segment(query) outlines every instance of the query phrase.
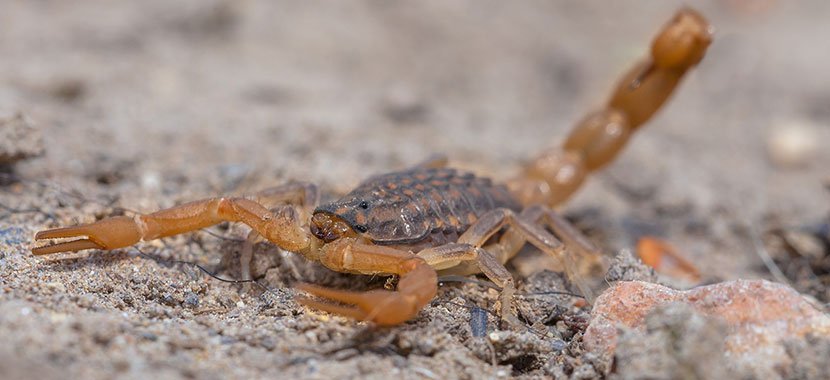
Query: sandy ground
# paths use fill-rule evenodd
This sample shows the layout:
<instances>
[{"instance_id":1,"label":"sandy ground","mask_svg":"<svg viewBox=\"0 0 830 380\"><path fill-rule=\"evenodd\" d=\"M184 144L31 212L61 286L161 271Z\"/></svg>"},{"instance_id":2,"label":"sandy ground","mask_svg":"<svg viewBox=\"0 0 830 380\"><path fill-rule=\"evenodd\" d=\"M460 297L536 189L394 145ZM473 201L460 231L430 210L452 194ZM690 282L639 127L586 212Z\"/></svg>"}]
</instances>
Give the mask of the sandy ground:
<instances>
[{"instance_id":1,"label":"sandy ground","mask_svg":"<svg viewBox=\"0 0 830 380\"><path fill-rule=\"evenodd\" d=\"M416 321L384 330L298 307L289 284L301 280L352 288L383 285L383 280L339 275L260 245L257 272L270 291L219 282L176 260L198 263L231 278L244 228L222 225L203 232L139 245L140 251L168 261L154 261L129 248L106 254L81 253L52 258L33 258L29 252L35 231L133 211L147 212L204 196L248 193L292 180L313 180L331 197L343 193L366 176L407 166L435 153L448 153L456 165L501 179L511 174L525 158L560 138L579 117L603 102L616 77L643 54L654 32L681 6L681 2L555 2L443 1L399 2L207 1L79 2L7 0L0 2L0 119L22 114L44 134L44 155L4 166L0 194L0 378L110 378L347 377L458 378L571 376L591 379L608 367L580 351L579 338L589 310L577 308L568 296L518 301L533 329L505 332L491 315L484 334L469 321L481 309L492 309L498 293L476 284L447 284ZM819 228L828 221L830 175L830 74L827 70L830 2L692 1L717 27L716 43L667 107L632 142L619 161L594 177L562 210L595 240L610 257L646 234L664 237L697 264L706 283L733 278L773 278L759 258L757 241L768 231ZM765 145L780 130L806 135L815 146L803 165L783 167L770 160ZM566 287L560 276L549 271L530 275L519 262L514 267L522 292L547 291ZM826 287L807 280L800 290L828 303ZM797 285L799 276L772 243L770 252Z\"/></svg>"}]
</instances>

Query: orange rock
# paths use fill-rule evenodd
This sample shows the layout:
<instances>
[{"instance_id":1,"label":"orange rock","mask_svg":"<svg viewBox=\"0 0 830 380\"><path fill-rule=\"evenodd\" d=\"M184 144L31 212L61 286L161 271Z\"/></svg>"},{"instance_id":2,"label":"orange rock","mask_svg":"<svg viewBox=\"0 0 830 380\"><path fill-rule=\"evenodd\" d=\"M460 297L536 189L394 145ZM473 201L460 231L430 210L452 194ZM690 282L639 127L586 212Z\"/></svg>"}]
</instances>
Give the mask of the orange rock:
<instances>
[{"instance_id":1,"label":"orange rock","mask_svg":"<svg viewBox=\"0 0 830 380\"><path fill-rule=\"evenodd\" d=\"M634 281L617 283L597 298L592 311L592 319L584 337L585 348L607 358L613 357L618 337L618 326L643 331L645 318L655 307L674 302L690 305L697 313L723 321L727 326L727 334L724 338L725 355L737 368L757 373L774 373L775 369L789 365L791 360L786 353L785 342L794 339L804 339L807 335L830 340L830 316L822 312L804 297L788 286L761 280L737 280L681 291L650 283Z\"/></svg>"}]
</instances>

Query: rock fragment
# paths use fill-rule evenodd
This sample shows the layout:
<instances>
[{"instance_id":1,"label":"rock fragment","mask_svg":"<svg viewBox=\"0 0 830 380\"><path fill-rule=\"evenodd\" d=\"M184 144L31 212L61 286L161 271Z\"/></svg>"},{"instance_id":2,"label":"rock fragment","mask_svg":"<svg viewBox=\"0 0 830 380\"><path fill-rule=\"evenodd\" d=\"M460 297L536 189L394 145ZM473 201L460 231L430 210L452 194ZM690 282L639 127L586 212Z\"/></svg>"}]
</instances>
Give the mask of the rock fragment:
<instances>
[{"instance_id":1,"label":"rock fragment","mask_svg":"<svg viewBox=\"0 0 830 380\"><path fill-rule=\"evenodd\" d=\"M622 250L615 257L605 276L605 280L611 283L619 281L636 281L657 282L657 277L654 268L647 266L638 258L633 255L631 251L626 250Z\"/></svg>"},{"instance_id":2,"label":"rock fragment","mask_svg":"<svg viewBox=\"0 0 830 380\"><path fill-rule=\"evenodd\" d=\"M626 328L644 335L648 330L647 316L657 308L674 303L690 306L696 313L725 325L723 352L731 370L761 378L775 378L780 376L778 369L791 367L793 359L787 355L787 346L810 336L821 339L830 338L830 317L793 289L787 286L762 280L737 280L681 291L655 284L637 281L619 282L602 294L595 302L591 322L585 333L584 342L586 349L607 357L615 356L620 338L619 328Z\"/></svg>"},{"instance_id":3,"label":"rock fragment","mask_svg":"<svg viewBox=\"0 0 830 380\"><path fill-rule=\"evenodd\" d=\"M689 305L682 303L670 303L654 309L645 319L645 332L634 329L624 329L619 339L615 355L616 364L614 374L610 377L623 379L638 378L645 374L654 379L716 379L739 378L729 368L727 359L722 355L727 328L726 324L714 318L707 317L697 312Z\"/></svg>"}]
</instances>

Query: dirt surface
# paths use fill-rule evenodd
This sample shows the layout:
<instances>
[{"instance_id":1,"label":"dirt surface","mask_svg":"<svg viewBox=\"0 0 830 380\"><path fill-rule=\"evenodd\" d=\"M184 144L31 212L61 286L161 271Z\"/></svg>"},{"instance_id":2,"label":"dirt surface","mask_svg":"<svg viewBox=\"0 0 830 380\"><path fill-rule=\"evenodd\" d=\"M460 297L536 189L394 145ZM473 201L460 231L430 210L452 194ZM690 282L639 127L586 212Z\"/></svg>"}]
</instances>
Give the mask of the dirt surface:
<instances>
[{"instance_id":1,"label":"dirt surface","mask_svg":"<svg viewBox=\"0 0 830 380\"><path fill-rule=\"evenodd\" d=\"M478 284L446 283L418 318L400 327L381 329L297 306L291 284L298 280L354 289L382 286L385 279L339 275L267 246L259 246L255 273L270 290L218 281L182 261L197 263L230 279L238 272L232 264L246 232L243 227L222 225L200 232L103 254L85 252L38 259L29 253L35 231L136 211L145 212L208 196L248 193L296 179L319 183L328 198L341 194L369 175L408 166L434 153L448 153L454 164L500 179L512 175L524 159L562 137L577 119L603 102L616 77L643 55L652 36L682 3L676 2L599 1L506 3L497 1L343 2L196 1L76 2L6 0L0 6L0 120L20 115L42 132L45 151L39 158L36 140L0 141L3 152L27 151L26 160L2 166L0 184L0 378L226 378L230 377L389 378L597 377L614 367L582 351L580 340L590 310L568 296L518 297L519 314L530 324L527 330L503 330L490 313L482 326L481 312L494 309L498 292ZM706 283L738 278L765 278L788 282L826 304L827 300L830 133L830 51L825 50L830 2L728 1L691 2L717 26L716 39L702 65L687 77L676 97L634 139L618 161L592 178L562 210L611 257L645 235L661 236L695 263ZM676 327L706 332L696 341L681 346L671 365L707 360L717 345L717 326L705 321L682 322L685 311L666 310L651 316L657 344ZM513 264L521 293L561 290L568 284L558 273L538 272L533 252ZM819 373L826 348L793 341L791 350L811 358L788 373L808 378ZM628 341L614 373L626 379L649 376L624 366L648 349ZM788 143L780 129L814 143L781 148L802 159L775 161L766 148ZM810 235L818 249L807 252L786 238L786 230ZM633 267L619 269L614 276L653 276ZM761 259L784 269L776 278Z\"/></svg>"}]
</instances>

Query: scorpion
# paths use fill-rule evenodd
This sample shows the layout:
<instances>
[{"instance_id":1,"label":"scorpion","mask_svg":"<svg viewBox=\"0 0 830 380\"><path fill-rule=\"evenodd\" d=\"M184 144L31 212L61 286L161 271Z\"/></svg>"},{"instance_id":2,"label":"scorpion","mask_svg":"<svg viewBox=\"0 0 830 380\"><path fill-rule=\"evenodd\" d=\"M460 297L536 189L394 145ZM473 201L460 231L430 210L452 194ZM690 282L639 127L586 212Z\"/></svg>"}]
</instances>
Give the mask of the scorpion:
<instances>
[{"instance_id":1,"label":"scorpion","mask_svg":"<svg viewBox=\"0 0 830 380\"><path fill-rule=\"evenodd\" d=\"M404 170L372 177L338 200L318 206L319 190L314 184L295 182L255 193L255 200L244 197L218 197L199 200L152 213L111 217L89 224L38 231L34 240L63 239L32 248L34 256L91 249L111 250L204 228L223 222L240 222L252 228L241 253L241 277L249 279L253 244L264 239L283 250L297 253L334 271L361 274L398 276L396 290L379 289L361 292L338 290L305 283L295 284L296 288L315 297L299 296L296 301L308 307L385 326L400 324L415 317L437 294L438 274L467 275L482 273L500 288L499 311L503 321L518 323L512 304L516 288L513 277L504 265L528 243L557 260L582 293L590 295L590 290L579 278L574 262L577 258L589 261L599 259L599 249L553 209L576 191L590 173L604 167L616 157L634 132L666 102L686 72L701 61L712 38L713 30L703 16L691 9L681 9L659 32L651 45L649 56L623 76L604 108L589 114L574 127L562 145L544 151L529 162L517 176L499 185L486 178L447 167L447 160L440 156Z\"/></svg>"}]
</instances>

